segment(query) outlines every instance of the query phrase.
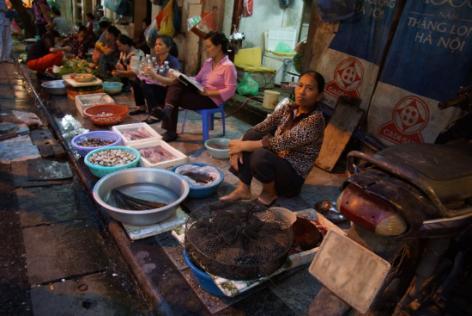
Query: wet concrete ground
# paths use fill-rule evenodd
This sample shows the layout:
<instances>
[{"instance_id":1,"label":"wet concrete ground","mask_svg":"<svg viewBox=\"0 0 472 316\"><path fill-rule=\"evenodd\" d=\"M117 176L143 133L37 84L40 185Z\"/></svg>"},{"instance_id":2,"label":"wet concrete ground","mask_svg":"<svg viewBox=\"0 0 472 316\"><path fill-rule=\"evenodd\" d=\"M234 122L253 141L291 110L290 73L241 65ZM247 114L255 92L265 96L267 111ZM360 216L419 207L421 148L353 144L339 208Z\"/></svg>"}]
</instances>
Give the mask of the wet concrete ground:
<instances>
[{"instance_id":1,"label":"wet concrete ground","mask_svg":"<svg viewBox=\"0 0 472 316\"><path fill-rule=\"evenodd\" d=\"M0 165L0 299L0 315L114 315L149 314L149 308L145 299L108 233L97 217L96 210L88 194L73 175L67 161L52 161L39 158L34 160L20 161L7 161L3 159ZM9 114L13 110L38 112L34 100L28 94L24 79L13 64L0 64L0 112ZM5 150L4 142L0 142L0 151ZM0 120L5 120L9 116L1 115ZM47 165L51 166L48 173Z\"/></svg>"}]
</instances>

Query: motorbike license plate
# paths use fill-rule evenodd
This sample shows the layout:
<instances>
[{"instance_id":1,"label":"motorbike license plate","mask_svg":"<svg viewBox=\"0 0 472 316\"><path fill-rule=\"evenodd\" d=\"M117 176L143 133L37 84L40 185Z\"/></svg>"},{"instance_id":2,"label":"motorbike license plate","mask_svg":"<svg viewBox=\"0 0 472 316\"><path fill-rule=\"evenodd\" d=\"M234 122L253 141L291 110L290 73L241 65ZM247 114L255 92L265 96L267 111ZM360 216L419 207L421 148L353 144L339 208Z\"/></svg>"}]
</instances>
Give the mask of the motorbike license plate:
<instances>
[{"instance_id":1,"label":"motorbike license plate","mask_svg":"<svg viewBox=\"0 0 472 316\"><path fill-rule=\"evenodd\" d=\"M314 276L328 289L355 309L362 313L367 312L382 284L391 266L390 263L346 236L330 229L321 244L319 251L313 260L309 268L309 272Z\"/></svg>"}]
</instances>

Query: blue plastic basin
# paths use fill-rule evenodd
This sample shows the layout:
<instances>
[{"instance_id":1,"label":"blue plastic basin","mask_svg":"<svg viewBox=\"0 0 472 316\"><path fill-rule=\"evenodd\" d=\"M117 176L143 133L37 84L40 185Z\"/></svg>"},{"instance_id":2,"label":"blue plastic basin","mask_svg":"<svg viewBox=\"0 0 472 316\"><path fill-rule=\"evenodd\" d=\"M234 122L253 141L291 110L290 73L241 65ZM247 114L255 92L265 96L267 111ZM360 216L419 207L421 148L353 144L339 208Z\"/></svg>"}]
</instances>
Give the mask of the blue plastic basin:
<instances>
[{"instance_id":1,"label":"blue plastic basin","mask_svg":"<svg viewBox=\"0 0 472 316\"><path fill-rule=\"evenodd\" d=\"M190 190L188 197L197 199L201 198L205 198L215 194L219 186L224 180L224 173L220 169L215 166L203 163L195 162L191 163L187 163L177 166L172 169L175 173L179 175L176 171L177 168L184 165L194 165L202 167L209 166L215 168L219 172L220 176L219 181L216 181L210 185L206 186L198 186L193 184L188 181ZM182 177L187 180L183 175Z\"/></svg>"},{"instance_id":2,"label":"blue plastic basin","mask_svg":"<svg viewBox=\"0 0 472 316\"><path fill-rule=\"evenodd\" d=\"M84 158L84 162L87 166L91 172L93 174L99 178L119 170L136 167L138 165L141 156L139 151L133 148L125 146L110 146L106 147L99 148L88 153ZM92 155L98 152L106 150L110 150L113 149L117 149L121 150L128 151L134 154L136 158L128 164L115 166L103 166L91 163L89 159Z\"/></svg>"},{"instance_id":3,"label":"blue plastic basin","mask_svg":"<svg viewBox=\"0 0 472 316\"><path fill-rule=\"evenodd\" d=\"M191 260L185 249L183 252L183 257L185 262L190 269L193 275L198 281L202 289L214 296L221 297L226 297L223 293L215 284L213 280L208 273L202 270L194 264Z\"/></svg>"}]
</instances>

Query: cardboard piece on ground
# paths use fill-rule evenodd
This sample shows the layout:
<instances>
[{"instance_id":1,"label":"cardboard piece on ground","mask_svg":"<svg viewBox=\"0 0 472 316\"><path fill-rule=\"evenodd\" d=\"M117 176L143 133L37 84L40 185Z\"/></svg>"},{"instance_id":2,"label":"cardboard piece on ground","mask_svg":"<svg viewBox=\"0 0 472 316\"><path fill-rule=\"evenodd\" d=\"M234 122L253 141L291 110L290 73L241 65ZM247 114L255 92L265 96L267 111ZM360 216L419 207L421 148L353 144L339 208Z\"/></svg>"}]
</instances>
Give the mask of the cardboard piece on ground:
<instances>
[{"instance_id":1,"label":"cardboard piece on ground","mask_svg":"<svg viewBox=\"0 0 472 316\"><path fill-rule=\"evenodd\" d=\"M13 161L11 164L11 170L13 177L13 181L14 187L18 188L21 187L25 188L30 187L46 186L57 185L62 185L70 181L70 178L59 180L58 179L52 180L38 179L34 179L34 175L29 174L30 170L34 167L35 162L42 158L37 158L39 159L35 159L20 161Z\"/></svg>"},{"instance_id":2,"label":"cardboard piece on ground","mask_svg":"<svg viewBox=\"0 0 472 316\"><path fill-rule=\"evenodd\" d=\"M13 138L17 136L24 135L28 134L30 131L27 125L25 124L13 124L17 126L16 127L15 129L11 129L11 130L4 133L0 133L0 141L2 141L8 139ZM10 124L7 122L2 122L1 124Z\"/></svg>"},{"instance_id":3,"label":"cardboard piece on ground","mask_svg":"<svg viewBox=\"0 0 472 316\"><path fill-rule=\"evenodd\" d=\"M40 159L34 160L28 160L28 180L33 181L63 180L70 179L74 176L73 175L68 162L61 162L57 161Z\"/></svg>"},{"instance_id":4,"label":"cardboard piece on ground","mask_svg":"<svg viewBox=\"0 0 472 316\"><path fill-rule=\"evenodd\" d=\"M315 162L316 166L331 172L351 137L353 132L358 125L365 112L359 108L360 99L349 99L345 97L340 97L337 104L334 112L324 132L324 136L322 146L318 157Z\"/></svg>"},{"instance_id":5,"label":"cardboard piece on ground","mask_svg":"<svg viewBox=\"0 0 472 316\"><path fill-rule=\"evenodd\" d=\"M176 212L174 216L162 222L153 225L145 226L135 226L126 224L122 224L131 240L137 240L142 239L160 234L174 229L179 226L183 225L188 219L188 215L179 207Z\"/></svg>"}]
</instances>

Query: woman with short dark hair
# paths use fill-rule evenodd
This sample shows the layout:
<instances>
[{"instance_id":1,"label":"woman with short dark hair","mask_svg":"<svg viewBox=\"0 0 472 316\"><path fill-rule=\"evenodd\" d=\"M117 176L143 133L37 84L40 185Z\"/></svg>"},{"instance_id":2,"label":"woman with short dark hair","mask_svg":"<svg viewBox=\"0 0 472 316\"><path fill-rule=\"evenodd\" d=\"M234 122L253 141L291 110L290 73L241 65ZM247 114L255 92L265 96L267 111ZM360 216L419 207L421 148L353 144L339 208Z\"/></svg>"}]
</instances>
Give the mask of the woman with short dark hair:
<instances>
[{"instance_id":1,"label":"woman with short dark hair","mask_svg":"<svg viewBox=\"0 0 472 316\"><path fill-rule=\"evenodd\" d=\"M112 72L112 76L131 78L135 78L137 75L134 70L130 68L131 59L135 56L139 58L140 57L144 56L143 52L135 48L133 40L129 37L122 34L117 37L116 45L120 53L119 58L114 70Z\"/></svg>"},{"instance_id":2,"label":"woman with short dark hair","mask_svg":"<svg viewBox=\"0 0 472 316\"><path fill-rule=\"evenodd\" d=\"M147 104L146 110L150 116L145 120L149 124L159 122L161 115L161 109L164 105L166 95L168 86L174 83L175 79L168 76L169 69L181 71L181 65L177 57L178 53L176 45L170 36L160 35L156 39L154 49L156 60L156 64L151 67L146 67L138 77L140 80L140 86ZM139 100L135 100L136 105L141 108L129 114L145 113L144 104L138 104Z\"/></svg>"},{"instance_id":3,"label":"woman with short dark hair","mask_svg":"<svg viewBox=\"0 0 472 316\"><path fill-rule=\"evenodd\" d=\"M129 37L122 34L118 36L116 41L116 45L120 53L119 57L114 70L112 70L111 74L116 77L122 78L122 82L127 86L128 90L131 85L136 102L143 104L144 102L144 97L140 88L139 83L137 76L136 70L131 67L131 59L136 58L141 59L145 54L140 50L135 48L133 40Z\"/></svg>"},{"instance_id":4,"label":"woman with short dark hair","mask_svg":"<svg viewBox=\"0 0 472 316\"><path fill-rule=\"evenodd\" d=\"M229 144L231 170L240 180L238 187L232 192L220 199L224 201L233 201L251 198L250 185L253 177L262 183L263 189L258 199L263 205L270 205L274 203L278 196L292 197L298 195L306 177L310 171L320 151L325 123L322 113L318 107L318 103L321 99L325 81L321 74L314 71L309 71L302 74L295 89L295 100L274 112L263 121L252 128L243 136L242 140L232 140Z\"/></svg>"},{"instance_id":5,"label":"woman with short dark hair","mask_svg":"<svg viewBox=\"0 0 472 316\"><path fill-rule=\"evenodd\" d=\"M176 130L178 118L178 108L181 107L188 109L197 110L209 108L215 108L229 99L235 94L237 75L235 65L228 59L227 52L229 42L224 34L216 32L211 32L206 35L204 42L205 49L209 58L206 60L195 78L205 89L200 93L190 87L178 82L169 87L167 93L165 101L165 106L162 112L163 128L167 130L163 137L164 141L171 141L177 138Z\"/></svg>"},{"instance_id":6,"label":"woman with short dark hair","mask_svg":"<svg viewBox=\"0 0 472 316\"><path fill-rule=\"evenodd\" d=\"M121 33L115 26L111 25L102 33L99 38L95 44L95 49L94 53L92 57L93 62L98 64L98 68L99 76L103 78L109 77L111 71L114 67L119 57L119 52L116 46L116 42L118 38Z\"/></svg>"}]
</instances>

